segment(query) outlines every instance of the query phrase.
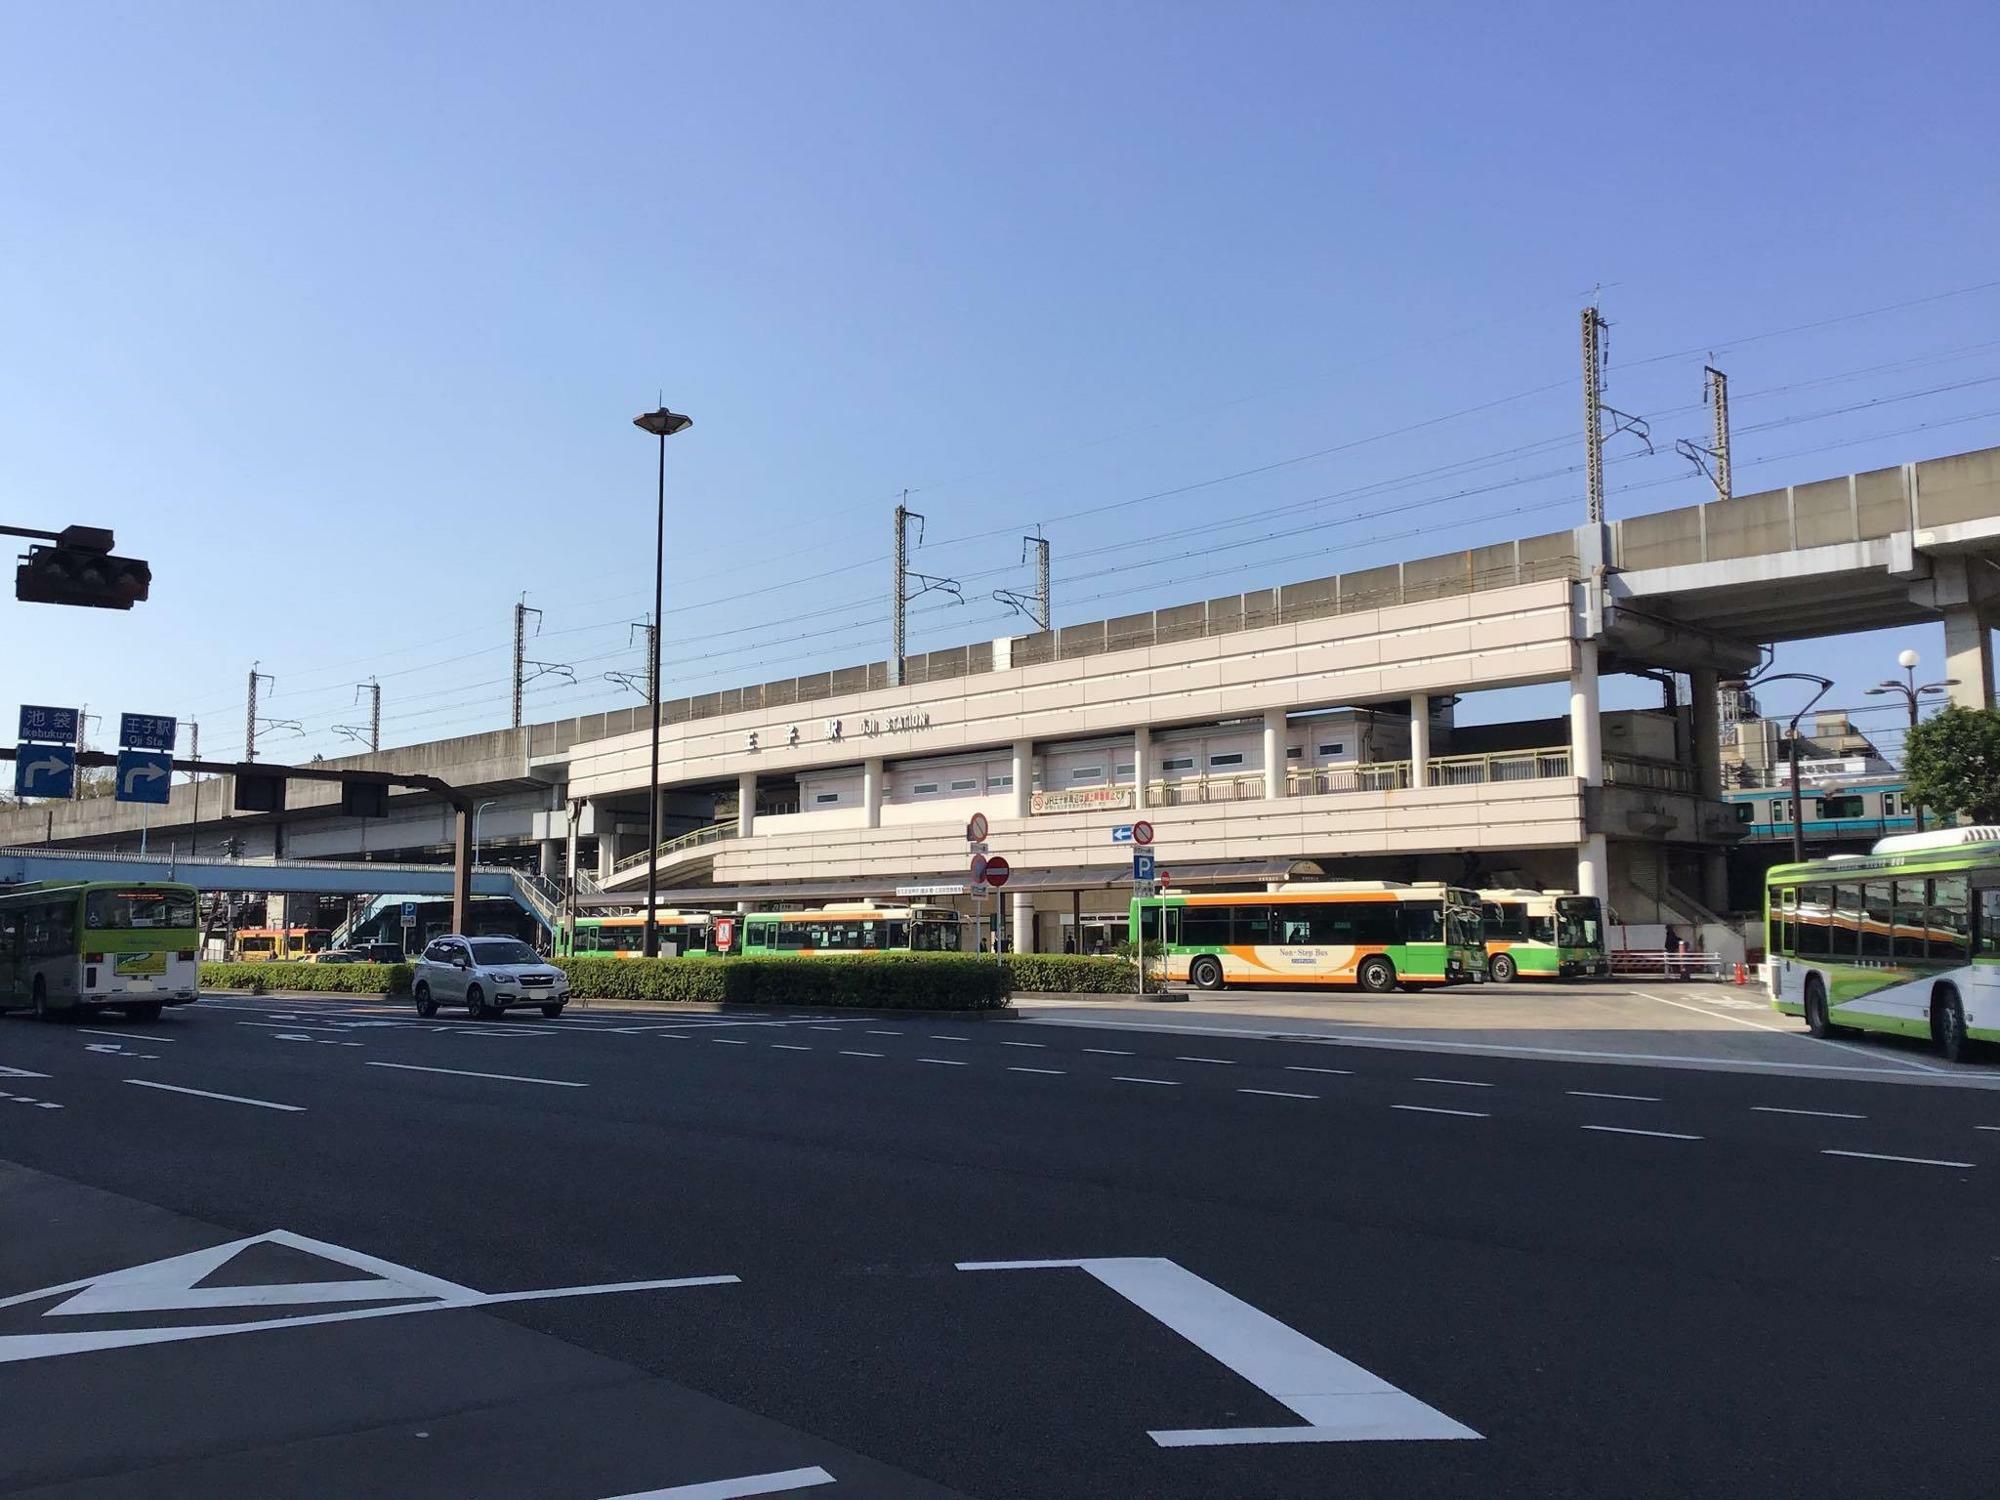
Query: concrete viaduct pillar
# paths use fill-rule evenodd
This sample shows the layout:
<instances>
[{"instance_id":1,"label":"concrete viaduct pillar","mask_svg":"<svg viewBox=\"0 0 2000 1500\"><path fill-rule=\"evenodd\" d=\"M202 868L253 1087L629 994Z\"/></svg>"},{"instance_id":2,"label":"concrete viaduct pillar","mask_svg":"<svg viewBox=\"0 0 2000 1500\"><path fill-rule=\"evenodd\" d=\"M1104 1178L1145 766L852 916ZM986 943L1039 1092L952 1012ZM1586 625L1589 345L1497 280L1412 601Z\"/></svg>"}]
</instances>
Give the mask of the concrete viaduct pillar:
<instances>
[{"instance_id":1,"label":"concrete viaduct pillar","mask_svg":"<svg viewBox=\"0 0 2000 1500\"><path fill-rule=\"evenodd\" d=\"M1264 711L1262 741L1263 768L1265 784L1265 797L1272 800L1283 798L1286 792L1286 711L1280 707Z\"/></svg>"},{"instance_id":2,"label":"concrete viaduct pillar","mask_svg":"<svg viewBox=\"0 0 2000 1500\"><path fill-rule=\"evenodd\" d=\"M1145 809L1148 804L1147 792L1150 760L1150 726L1140 725L1134 729L1134 809Z\"/></svg>"},{"instance_id":3,"label":"concrete viaduct pillar","mask_svg":"<svg viewBox=\"0 0 2000 1500\"><path fill-rule=\"evenodd\" d=\"M1031 815L1033 770L1033 742L1025 739L1014 742L1012 749L1012 804L1010 816L1024 820Z\"/></svg>"},{"instance_id":4,"label":"concrete viaduct pillar","mask_svg":"<svg viewBox=\"0 0 2000 1500\"><path fill-rule=\"evenodd\" d=\"M1410 785L1415 789L1429 786L1428 773L1430 754L1430 700L1427 694L1413 694L1409 702Z\"/></svg>"},{"instance_id":5,"label":"concrete viaduct pillar","mask_svg":"<svg viewBox=\"0 0 2000 1500\"><path fill-rule=\"evenodd\" d=\"M738 775L738 836L746 838L752 836L754 828L758 777L755 772L743 772Z\"/></svg>"},{"instance_id":6,"label":"concrete viaduct pillar","mask_svg":"<svg viewBox=\"0 0 2000 1500\"><path fill-rule=\"evenodd\" d=\"M866 759L863 765L863 793L864 827L871 829L880 828L884 780L884 762L881 757Z\"/></svg>"},{"instance_id":7,"label":"concrete viaduct pillar","mask_svg":"<svg viewBox=\"0 0 2000 1500\"><path fill-rule=\"evenodd\" d=\"M1712 669L1698 669L1690 673L1692 700L1691 727L1693 742L1691 747L1698 796L1705 802L1718 803L1722 794L1719 689L1719 673ZM1721 913L1728 909L1728 876L1726 851L1703 844L1700 855L1702 901L1712 912Z\"/></svg>"},{"instance_id":8,"label":"concrete viaduct pillar","mask_svg":"<svg viewBox=\"0 0 2000 1500\"><path fill-rule=\"evenodd\" d=\"M1593 640L1580 640L1576 644L1571 681L1570 716L1572 773L1587 786L1602 786L1603 778L1597 647ZM1578 846L1577 893L1594 896L1608 902L1608 851L1603 833L1587 833Z\"/></svg>"},{"instance_id":9,"label":"concrete viaduct pillar","mask_svg":"<svg viewBox=\"0 0 2000 1500\"><path fill-rule=\"evenodd\" d=\"M1991 630L1980 609L1974 603L1947 607L1943 613L1946 677L1956 679L1957 684L1949 689L1950 700L1954 705L1978 709L1995 707L1994 667Z\"/></svg>"}]
</instances>

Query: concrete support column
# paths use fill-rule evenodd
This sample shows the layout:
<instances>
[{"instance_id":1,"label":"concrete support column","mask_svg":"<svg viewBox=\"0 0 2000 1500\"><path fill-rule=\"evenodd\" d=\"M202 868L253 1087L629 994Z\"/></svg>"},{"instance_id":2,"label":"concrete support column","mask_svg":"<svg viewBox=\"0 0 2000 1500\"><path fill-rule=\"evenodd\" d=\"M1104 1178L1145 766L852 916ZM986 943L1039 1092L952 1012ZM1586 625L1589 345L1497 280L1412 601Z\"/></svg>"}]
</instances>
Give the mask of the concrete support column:
<instances>
[{"instance_id":1,"label":"concrete support column","mask_svg":"<svg viewBox=\"0 0 2000 1500\"><path fill-rule=\"evenodd\" d=\"M867 759L863 765L863 796L864 826L871 829L880 828L884 780L884 763L881 757Z\"/></svg>"},{"instance_id":2,"label":"concrete support column","mask_svg":"<svg viewBox=\"0 0 2000 1500\"><path fill-rule=\"evenodd\" d=\"M1730 910L1727 857L1723 850L1705 849L1701 854L1702 903L1711 911L1718 914L1725 914Z\"/></svg>"},{"instance_id":3,"label":"concrete support column","mask_svg":"<svg viewBox=\"0 0 2000 1500\"><path fill-rule=\"evenodd\" d=\"M1031 798L1033 782L1033 743L1029 740L1017 740L1012 747L1012 781L1013 803L1010 815L1023 820L1031 815Z\"/></svg>"},{"instance_id":4,"label":"concrete support column","mask_svg":"<svg viewBox=\"0 0 2000 1500\"><path fill-rule=\"evenodd\" d=\"M1698 669L1690 673L1692 699L1691 728L1693 743L1691 747L1698 795L1707 800L1719 800L1721 795L1721 754L1718 692L1719 674L1712 669Z\"/></svg>"},{"instance_id":5,"label":"concrete support column","mask_svg":"<svg viewBox=\"0 0 2000 1500\"><path fill-rule=\"evenodd\" d=\"M1150 755L1150 726L1140 725L1134 729L1134 808L1143 809L1148 806L1147 788L1149 779Z\"/></svg>"},{"instance_id":6,"label":"concrete support column","mask_svg":"<svg viewBox=\"0 0 2000 1500\"><path fill-rule=\"evenodd\" d=\"M738 833L740 837L751 837L754 831L758 775L754 772L739 773L738 784Z\"/></svg>"},{"instance_id":7,"label":"concrete support column","mask_svg":"<svg viewBox=\"0 0 2000 1500\"><path fill-rule=\"evenodd\" d=\"M617 836L607 828L597 834L597 873L600 881L608 879L613 872L619 855ZM609 816L600 808L599 817L601 822L609 823Z\"/></svg>"},{"instance_id":8,"label":"concrete support column","mask_svg":"<svg viewBox=\"0 0 2000 1500\"><path fill-rule=\"evenodd\" d=\"M1036 938L1034 922L1034 901L1031 893L1024 891L1011 892L1011 903L1008 934L1015 952L1034 952Z\"/></svg>"},{"instance_id":9,"label":"concrete support column","mask_svg":"<svg viewBox=\"0 0 2000 1500\"><path fill-rule=\"evenodd\" d=\"M1578 894L1594 896L1608 903L1608 856L1605 836L1600 833L1588 834L1578 846L1577 888Z\"/></svg>"},{"instance_id":10,"label":"concrete support column","mask_svg":"<svg viewBox=\"0 0 2000 1500\"><path fill-rule=\"evenodd\" d=\"M1977 606L1968 604L1948 607L1944 612L1946 665L1945 677L1957 679L1958 685L1948 689L1951 704L1983 710L1995 706L1994 666L1991 633Z\"/></svg>"},{"instance_id":11,"label":"concrete support column","mask_svg":"<svg viewBox=\"0 0 2000 1500\"><path fill-rule=\"evenodd\" d=\"M561 867L561 841L554 839L544 839L539 841L538 871L542 878L552 880L556 878Z\"/></svg>"},{"instance_id":12,"label":"concrete support column","mask_svg":"<svg viewBox=\"0 0 2000 1500\"><path fill-rule=\"evenodd\" d=\"M579 818L576 812L572 811L567 823L565 857L568 876L573 883L579 871L578 846L579 832L578 828Z\"/></svg>"},{"instance_id":13,"label":"concrete support column","mask_svg":"<svg viewBox=\"0 0 2000 1500\"><path fill-rule=\"evenodd\" d=\"M1570 714L1572 773L1588 785L1601 785L1603 777L1597 650L1595 641L1577 641L1571 681Z\"/></svg>"},{"instance_id":14,"label":"concrete support column","mask_svg":"<svg viewBox=\"0 0 2000 1500\"><path fill-rule=\"evenodd\" d=\"M1427 694L1412 694L1409 706L1410 758L1410 785L1418 789L1429 786L1430 732L1430 700Z\"/></svg>"},{"instance_id":15,"label":"concrete support column","mask_svg":"<svg viewBox=\"0 0 2000 1500\"><path fill-rule=\"evenodd\" d=\"M1286 712L1281 708L1267 709L1263 715L1262 749L1266 799L1278 799L1286 796Z\"/></svg>"}]
</instances>

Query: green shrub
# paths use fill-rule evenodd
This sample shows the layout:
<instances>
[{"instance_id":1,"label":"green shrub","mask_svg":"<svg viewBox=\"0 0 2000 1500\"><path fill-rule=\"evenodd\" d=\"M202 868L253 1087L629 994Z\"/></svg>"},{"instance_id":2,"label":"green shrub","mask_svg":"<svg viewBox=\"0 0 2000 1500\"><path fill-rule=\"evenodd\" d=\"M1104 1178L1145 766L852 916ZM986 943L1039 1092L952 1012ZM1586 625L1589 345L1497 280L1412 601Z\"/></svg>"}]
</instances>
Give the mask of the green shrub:
<instances>
[{"instance_id":1,"label":"green shrub","mask_svg":"<svg viewBox=\"0 0 2000 1500\"><path fill-rule=\"evenodd\" d=\"M818 1006L893 1009L982 1010L1005 1006L1008 976L1000 966L976 955L883 953L819 957L752 956L718 957L705 955L649 960L581 956L553 960L569 974L574 998L638 999L726 1004Z\"/></svg>"},{"instance_id":2,"label":"green shrub","mask_svg":"<svg viewBox=\"0 0 2000 1500\"><path fill-rule=\"evenodd\" d=\"M199 986L205 990L245 990L261 985L264 989L355 994L406 994L410 990L412 970L409 964L321 964L279 961L247 963L225 963L205 962L199 965Z\"/></svg>"},{"instance_id":3,"label":"green shrub","mask_svg":"<svg viewBox=\"0 0 2000 1500\"><path fill-rule=\"evenodd\" d=\"M1012 953L1005 956L1011 987L1014 992L1101 993L1133 993L1136 987L1134 964L1129 958L1081 955Z\"/></svg>"}]
</instances>

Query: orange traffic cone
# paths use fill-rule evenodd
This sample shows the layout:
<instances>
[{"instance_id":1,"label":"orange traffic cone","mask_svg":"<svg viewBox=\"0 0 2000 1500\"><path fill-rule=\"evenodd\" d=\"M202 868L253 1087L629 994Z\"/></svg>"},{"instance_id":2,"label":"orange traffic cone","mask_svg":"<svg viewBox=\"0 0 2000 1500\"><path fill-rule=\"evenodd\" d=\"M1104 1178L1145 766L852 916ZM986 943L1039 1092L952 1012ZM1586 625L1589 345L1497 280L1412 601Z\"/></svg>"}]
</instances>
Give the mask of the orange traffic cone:
<instances>
[{"instance_id":1,"label":"orange traffic cone","mask_svg":"<svg viewBox=\"0 0 2000 1500\"><path fill-rule=\"evenodd\" d=\"M1735 986L1747 986L1747 974L1745 964L1740 960L1735 964L1734 979Z\"/></svg>"}]
</instances>

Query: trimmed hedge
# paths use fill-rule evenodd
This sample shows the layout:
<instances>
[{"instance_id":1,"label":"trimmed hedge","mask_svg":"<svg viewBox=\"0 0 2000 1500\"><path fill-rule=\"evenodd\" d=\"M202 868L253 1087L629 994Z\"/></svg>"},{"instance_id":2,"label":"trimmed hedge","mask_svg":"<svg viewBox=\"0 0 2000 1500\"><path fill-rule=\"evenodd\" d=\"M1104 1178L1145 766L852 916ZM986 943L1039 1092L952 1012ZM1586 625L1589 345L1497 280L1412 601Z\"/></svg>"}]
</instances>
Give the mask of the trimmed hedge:
<instances>
[{"instance_id":1,"label":"trimmed hedge","mask_svg":"<svg viewBox=\"0 0 2000 1500\"><path fill-rule=\"evenodd\" d=\"M1011 953L1004 956L1012 988L1015 992L1070 993L1132 993L1136 987L1134 965L1130 958L1082 955Z\"/></svg>"},{"instance_id":2,"label":"trimmed hedge","mask_svg":"<svg viewBox=\"0 0 2000 1500\"><path fill-rule=\"evenodd\" d=\"M724 958L701 955L653 960L581 956L553 960L569 974L574 997L764 1005L792 1005L894 1009L981 1010L1002 1008L1007 1000L1007 976L998 964L975 955L888 953L825 957L741 956Z\"/></svg>"},{"instance_id":3,"label":"trimmed hedge","mask_svg":"<svg viewBox=\"0 0 2000 1500\"><path fill-rule=\"evenodd\" d=\"M409 964L318 964L302 962L276 961L272 962L204 962L199 965L199 986L204 990L245 990L259 984L270 990L373 994L408 994L413 970Z\"/></svg>"}]
</instances>

